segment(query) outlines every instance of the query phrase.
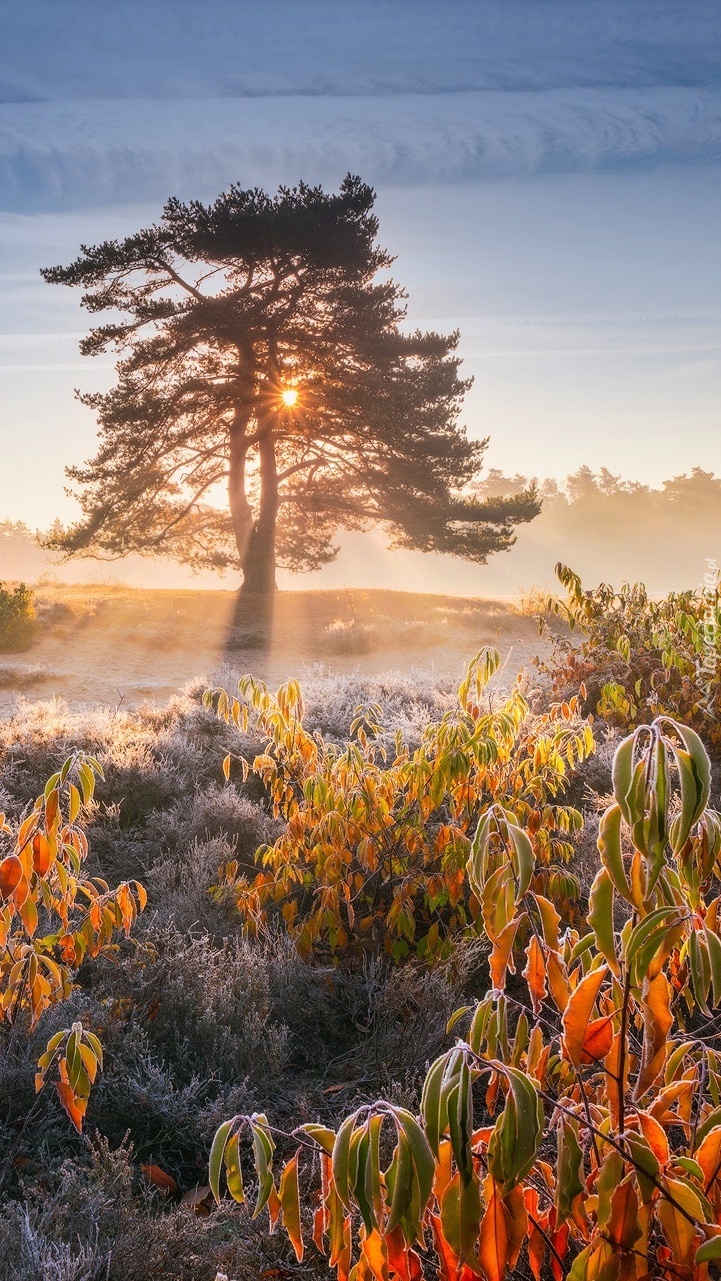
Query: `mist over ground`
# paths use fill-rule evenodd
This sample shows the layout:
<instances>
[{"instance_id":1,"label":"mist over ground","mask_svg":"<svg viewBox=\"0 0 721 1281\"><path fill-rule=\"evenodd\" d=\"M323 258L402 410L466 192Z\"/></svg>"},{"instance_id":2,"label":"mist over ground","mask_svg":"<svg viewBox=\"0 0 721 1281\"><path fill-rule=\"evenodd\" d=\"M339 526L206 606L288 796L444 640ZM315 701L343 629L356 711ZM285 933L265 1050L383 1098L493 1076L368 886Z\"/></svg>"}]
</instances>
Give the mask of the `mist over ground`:
<instances>
[{"instance_id":1,"label":"mist over ground","mask_svg":"<svg viewBox=\"0 0 721 1281\"><path fill-rule=\"evenodd\" d=\"M653 595L699 585L711 566L721 563L719 515L721 508L721 479L699 467L656 488L624 480L605 469L597 473L585 466L560 484L550 478L540 483L542 513L527 526L519 526L515 545L507 552L493 556L485 566L470 564L453 557L390 549L383 530L338 535L338 559L316 572L298 576L279 570L279 587L287 589L331 590L361 588L487 596L511 596L559 587L553 573L557 562L569 563L588 587L605 580L615 583L643 581ZM42 548L27 524L0 521L0 579L76 583L115 583L144 588L232 589L238 586L239 574L196 573L166 558L136 556L109 562L79 558L64 562ZM521 491L533 478L520 474L510 477L493 468L478 487L481 497Z\"/></svg>"}]
</instances>

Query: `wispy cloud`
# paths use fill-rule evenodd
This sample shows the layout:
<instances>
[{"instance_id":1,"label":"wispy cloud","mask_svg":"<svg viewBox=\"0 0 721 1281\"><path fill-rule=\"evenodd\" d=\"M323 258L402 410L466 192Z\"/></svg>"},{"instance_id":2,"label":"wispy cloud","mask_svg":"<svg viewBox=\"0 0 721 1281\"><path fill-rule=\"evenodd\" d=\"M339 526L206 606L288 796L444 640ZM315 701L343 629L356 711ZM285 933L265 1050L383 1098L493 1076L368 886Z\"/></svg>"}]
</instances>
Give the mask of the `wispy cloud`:
<instances>
[{"instance_id":1,"label":"wispy cloud","mask_svg":"<svg viewBox=\"0 0 721 1281\"><path fill-rule=\"evenodd\" d=\"M170 193L209 194L231 181L272 183L299 179L335 181L350 168L376 183L439 183L553 172L606 170L673 163L709 163L721 161L721 91L664 87L646 90L575 89L511 94L496 92L353 98L290 97L126 102L66 103L11 104L3 107L0 140L0 206L13 210L58 209L127 201L158 200Z\"/></svg>"}]
</instances>

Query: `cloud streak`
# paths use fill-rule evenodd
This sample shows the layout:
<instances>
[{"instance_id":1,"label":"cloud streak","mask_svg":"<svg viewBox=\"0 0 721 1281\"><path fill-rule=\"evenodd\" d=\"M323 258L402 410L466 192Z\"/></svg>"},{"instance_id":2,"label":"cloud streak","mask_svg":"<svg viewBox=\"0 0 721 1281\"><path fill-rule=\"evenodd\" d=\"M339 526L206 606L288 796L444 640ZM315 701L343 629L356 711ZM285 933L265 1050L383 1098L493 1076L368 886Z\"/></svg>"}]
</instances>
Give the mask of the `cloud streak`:
<instances>
[{"instance_id":1,"label":"cloud streak","mask_svg":"<svg viewBox=\"0 0 721 1281\"><path fill-rule=\"evenodd\" d=\"M101 204L159 200L171 193L207 195L234 180L251 184L298 180L336 181L349 168L373 182L391 184L444 183L533 174L623 169L671 164L709 164L721 161L721 90L663 87L652 89L564 89L512 94L494 92L352 98L290 97L129 102L63 103L10 104L3 107L0 140L0 208L12 211L71 209Z\"/></svg>"}]
</instances>

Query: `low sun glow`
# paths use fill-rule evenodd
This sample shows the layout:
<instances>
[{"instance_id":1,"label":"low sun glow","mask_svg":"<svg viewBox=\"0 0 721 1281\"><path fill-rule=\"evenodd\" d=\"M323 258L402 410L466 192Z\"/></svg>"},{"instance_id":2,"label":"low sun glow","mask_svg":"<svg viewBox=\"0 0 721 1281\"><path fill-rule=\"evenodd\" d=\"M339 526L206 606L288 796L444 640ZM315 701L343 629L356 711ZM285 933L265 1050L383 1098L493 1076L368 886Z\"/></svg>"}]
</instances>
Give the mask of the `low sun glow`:
<instances>
[{"instance_id":1,"label":"low sun glow","mask_svg":"<svg viewBox=\"0 0 721 1281\"><path fill-rule=\"evenodd\" d=\"M297 403L298 395L297 389L293 388L287 388L281 392L281 400L286 407L291 408Z\"/></svg>"}]
</instances>

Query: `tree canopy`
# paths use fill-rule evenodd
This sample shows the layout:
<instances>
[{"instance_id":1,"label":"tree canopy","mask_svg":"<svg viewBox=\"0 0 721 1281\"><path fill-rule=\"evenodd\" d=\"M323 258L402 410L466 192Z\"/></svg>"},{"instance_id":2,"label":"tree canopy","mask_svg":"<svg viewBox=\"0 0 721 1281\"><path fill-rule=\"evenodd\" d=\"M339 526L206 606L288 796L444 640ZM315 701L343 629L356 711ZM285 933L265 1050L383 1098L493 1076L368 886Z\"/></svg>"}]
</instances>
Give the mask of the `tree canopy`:
<instances>
[{"instance_id":1,"label":"tree canopy","mask_svg":"<svg viewBox=\"0 0 721 1281\"><path fill-rule=\"evenodd\" d=\"M84 354L118 351L117 381L109 391L79 397L98 414L101 444L93 460L68 470L83 512L77 524L53 532L48 544L66 553L115 558L131 552L164 553L198 568L242 567L245 591L267 593L274 585L276 563L297 571L317 568L337 555L337 531L383 525L395 546L456 554L481 563L512 544L514 524L531 520L540 510L533 486L509 496L473 496L488 441L470 439L458 418L469 381L459 377L458 335L404 330L405 293L388 274L393 260L378 244L373 189L349 174L335 195L302 183L274 195L233 186L210 205L169 199L157 224L121 240L83 248L76 262L42 271L47 282L83 287L82 306L105 319L80 344ZM222 486L228 493L228 509L218 506Z\"/></svg>"}]
</instances>

